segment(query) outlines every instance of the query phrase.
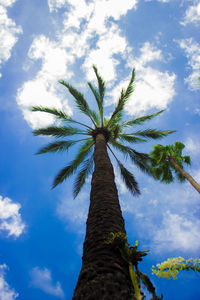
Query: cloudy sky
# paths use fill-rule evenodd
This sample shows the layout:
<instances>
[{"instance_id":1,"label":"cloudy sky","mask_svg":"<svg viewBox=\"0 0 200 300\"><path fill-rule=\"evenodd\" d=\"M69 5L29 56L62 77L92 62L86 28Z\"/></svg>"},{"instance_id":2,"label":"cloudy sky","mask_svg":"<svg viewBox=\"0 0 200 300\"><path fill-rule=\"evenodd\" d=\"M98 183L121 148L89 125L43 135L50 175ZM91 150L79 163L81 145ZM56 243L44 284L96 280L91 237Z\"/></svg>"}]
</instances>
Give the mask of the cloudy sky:
<instances>
[{"instance_id":1,"label":"cloudy sky","mask_svg":"<svg viewBox=\"0 0 200 300\"><path fill-rule=\"evenodd\" d=\"M200 0L33 0L0 0L0 143L0 300L32 300L71 299L81 265L82 246L89 200L90 180L77 198L73 200L71 180L51 191L51 186L54 176L71 158L73 154L35 156L36 151L47 142L47 138L33 137L32 130L45 125L53 124L54 120L49 115L29 112L30 105L54 106L63 109L76 118L81 117L74 108L73 101L65 89L58 82L59 78L68 81L84 93L92 106L94 102L85 82L95 79L91 66L95 63L107 83L106 106L106 115L110 114L117 100L121 87L126 86L130 76L132 68L136 68L135 91L127 106L125 117L140 116L165 109L165 112L146 126L177 131L159 143L168 144L180 141L185 144L184 154L191 156L192 166L185 169L200 183L200 136L200 90L197 79L200 75ZM130 244L139 239L141 249L151 248L151 252L141 265L141 269L149 274L157 289L158 294L164 293L164 299L197 300L200 296L199 275L188 272L181 274L176 281L157 278L151 274L151 266L173 256L199 258L200 246L200 199L198 193L187 183L181 184L177 182L167 185L156 182L141 173L134 166L128 164L140 184L141 196L135 198L128 193L116 169L116 180ZM149 152L155 141L135 146L135 150Z\"/></svg>"}]
</instances>

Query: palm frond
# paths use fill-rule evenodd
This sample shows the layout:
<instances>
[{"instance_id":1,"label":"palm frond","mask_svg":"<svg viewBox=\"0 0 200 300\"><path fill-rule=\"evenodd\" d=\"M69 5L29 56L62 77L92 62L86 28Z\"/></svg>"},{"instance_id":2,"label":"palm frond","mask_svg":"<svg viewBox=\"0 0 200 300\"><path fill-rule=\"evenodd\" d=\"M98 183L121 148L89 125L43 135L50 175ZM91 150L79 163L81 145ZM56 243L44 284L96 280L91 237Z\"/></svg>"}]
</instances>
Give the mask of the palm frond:
<instances>
[{"instance_id":1,"label":"palm frond","mask_svg":"<svg viewBox=\"0 0 200 300\"><path fill-rule=\"evenodd\" d=\"M84 161L82 169L80 171L77 176L74 184L73 191L74 199L76 198L83 186L87 178L91 172L93 168L93 155L91 155L91 157L85 161Z\"/></svg>"},{"instance_id":2,"label":"palm frond","mask_svg":"<svg viewBox=\"0 0 200 300\"><path fill-rule=\"evenodd\" d=\"M40 128L33 131L33 134L36 136L41 135L50 136L54 136L58 138L60 137L69 136L77 134L83 134L88 135L86 131L81 130L70 126L66 127L66 126L59 127L55 126L51 126L44 128Z\"/></svg>"},{"instance_id":3,"label":"palm frond","mask_svg":"<svg viewBox=\"0 0 200 300\"><path fill-rule=\"evenodd\" d=\"M70 116L63 111L56 108L52 108L40 106L31 106L30 109L31 111L36 112L44 112L49 113L53 115L57 118L67 122L73 123L81 125L90 129L93 129L87 125L72 119Z\"/></svg>"},{"instance_id":4,"label":"palm frond","mask_svg":"<svg viewBox=\"0 0 200 300\"><path fill-rule=\"evenodd\" d=\"M117 105L114 110L113 114L112 114L108 123L107 126L109 129L110 123L114 120L112 119L118 118L120 120L122 116L122 112L127 101L130 97L134 89L133 82L134 84L135 74L135 69L133 69L131 79L125 92L122 88L120 99L119 97L119 99Z\"/></svg>"},{"instance_id":5,"label":"palm frond","mask_svg":"<svg viewBox=\"0 0 200 300\"><path fill-rule=\"evenodd\" d=\"M94 112L89 107L89 106L82 93L81 93L71 85L63 80L59 80L59 84L60 83L66 87L74 98L77 106L79 109L81 111L90 118L92 122L95 126L96 128L97 124L95 123Z\"/></svg>"},{"instance_id":6,"label":"palm frond","mask_svg":"<svg viewBox=\"0 0 200 300\"><path fill-rule=\"evenodd\" d=\"M53 187L51 188L55 188L58 184L62 183L65 179L72 175L87 156L89 154L94 143L94 141L90 139L85 142L79 150L78 154L74 160L67 166L61 170L60 171L55 178L53 183Z\"/></svg>"},{"instance_id":7,"label":"palm frond","mask_svg":"<svg viewBox=\"0 0 200 300\"><path fill-rule=\"evenodd\" d=\"M186 179L179 171L178 173L177 171L176 176L180 183L181 181L181 183L185 181L186 181Z\"/></svg>"},{"instance_id":8,"label":"palm frond","mask_svg":"<svg viewBox=\"0 0 200 300\"><path fill-rule=\"evenodd\" d=\"M147 121L151 120L153 118L161 113L165 111L166 110L162 110L158 112L156 112L156 113L144 116L134 119L127 121L122 123L122 127L130 127L134 125L140 125Z\"/></svg>"},{"instance_id":9,"label":"palm frond","mask_svg":"<svg viewBox=\"0 0 200 300\"><path fill-rule=\"evenodd\" d=\"M52 152L61 152L66 151L72 146L78 142L82 141L80 140L69 140L67 141L58 141L50 143L43 147L39 149L39 151L35 154L42 154Z\"/></svg>"},{"instance_id":10,"label":"palm frond","mask_svg":"<svg viewBox=\"0 0 200 300\"><path fill-rule=\"evenodd\" d=\"M122 178L130 192L135 195L139 195L140 193L138 186L138 184L133 175L129 170L124 167L122 163L118 160L117 160L119 168L120 168L120 170Z\"/></svg>"},{"instance_id":11,"label":"palm frond","mask_svg":"<svg viewBox=\"0 0 200 300\"><path fill-rule=\"evenodd\" d=\"M148 140L142 139L140 138L130 134L121 134L117 137L121 140L123 140L129 143L136 143L141 142L145 142Z\"/></svg>"},{"instance_id":12,"label":"palm frond","mask_svg":"<svg viewBox=\"0 0 200 300\"><path fill-rule=\"evenodd\" d=\"M151 176L153 176L152 170L150 166L150 158L148 154L138 152L131 148L122 144L121 143L114 140L111 140L110 142L113 147L114 145L114 147L125 155L125 157L129 156L129 157L134 164L142 171Z\"/></svg>"},{"instance_id":13,"label":"palm frond","mask_svg":"<svg viewBox=\"0 0 200 300\"><path fill-rule=\"evenodd\" d=\"M181 154L182 150L186 147L185 146L183 143L176 141L174 145L174 149L176 149L180 151Z\"/></svg>"},{"instance_id":14,"label":"palm frond","mask_svg":"<svg viewBox=\"0 0 200 300\"><path fill-rule=\"evenodd\" d=\"M183 159L184 163L187 163L185 164L191 165L191 160L190 156L184 156Z\"/></svg>"},{"instance_id":15,"label":"palm frond","mask_svg":"<svg viewBox=\"0 0 200 300\"><path fill-rule=\"evenodd\" d=\"M148 129L141 131L137 131L133 133L132 134L132 135L141 136L148 138L155 139L159 139L164 137L168 135L169 134L173 133L176 131L172 131L166 130L168 131L163 131L152 129Z\"/></svg>"},{"instance_id":16,"label":"palm frond","mask_svg":"<svg viewBox=\"0 0 200 300\"><path fill-rule=\"evenodd\" d=\"M101 121L101 125L103 123L102 119L103 113L103 106L101 101L100 96L98 92L92 84L91 82L88 82L88 86L89 86L96 100L97 104L100 117Z\"/></svg>"},{"instance_id":17,"label":"palm frond","mask_svg":"<svg viewBox=\"0 0 200 300\"><path fill-rule=\"evenodd\" d=\"M173 177L169 164L163 164L162 167L162 171L161 182L164 182L168 184L172 182L173 182Z\"/></svg>"},{"instance_id":18,"label":"palm frond","mask_svg":"<svg viewBox=\"0 0 200 300\"><path fill-rule=\"evenodd\" d=\"M70 120L70 116L64 112L56 108L52 107L52 108L40 106L31 106L30 109L31 111L36 112L46 112L52 114L57 117L57 118L62 119L66 121L69 121Z\"/></svg>"},{"instance_id":19,"label":"palm frond","mask_svg":"<svg viewBox=\"0 0 200 300\"><path fill-rule=\"evenodd\" d=\"M94 65L93 64L93 69L97 78L98 84L98 88L101 101L102 107L103 105L103 101L105 93L106 85L105 87L105 82L101 76L99 74L96 66Z\"/></svg>"}]
</instances>

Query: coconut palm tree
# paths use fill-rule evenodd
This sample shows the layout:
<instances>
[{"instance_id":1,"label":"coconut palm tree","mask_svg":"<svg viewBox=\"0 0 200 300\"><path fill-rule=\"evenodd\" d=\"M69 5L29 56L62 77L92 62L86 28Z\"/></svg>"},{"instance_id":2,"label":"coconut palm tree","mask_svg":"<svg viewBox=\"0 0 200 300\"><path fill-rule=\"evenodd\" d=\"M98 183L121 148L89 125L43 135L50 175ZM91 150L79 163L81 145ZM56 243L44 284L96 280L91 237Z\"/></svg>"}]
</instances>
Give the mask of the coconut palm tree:
<instances>
[{"instance_id":1,"label":"coconut palm tree","mask_svg":"<svg viewBox=\"0 0 200 300\"><path fill-rule=\"evenodd\" d=\"M134 176L122 163L114 152L114 149L120 151L126 156L144 172L151 174L149 163L149 155L137 151L126 144L145 142L149 139L158 139L164 137L173 132L168 130L164 131L152 129L148 129L131 131L134 126L142 124L163 112L163 110L152 114L128 120L123 120L123 110L133 91L134 84L135 70L132 71L131 79L126 89L122 89L120 96L113 112L109 118L105 118L103 107L105 91L105 82L99 74L96 66L92 66L97 79L98 89L90 82L87 83L96 101L98 112L96 112L90 108L82 93L63 80L58 81L66 87L72 96L78 109L87 116L90 122L89 124L85 124L72 118L64 111L54 108L50 108L38 106L32 107L31 110L48 113L54 115L59 121L63 121L63 125L56 125L37 129L33 131L34 135L54 136L57 140L40 149L38 154L53 152L57 152L66 151L77 143L81 143L78 153L74 159L58 173L53 182L53 187L55 187L77 171L78 173L75 179L73 191L75 197L77 196L89 175L93 170L91 185L90 204L87 222L86 234L83 249L82 267L74 294L73 300L102 299L135 299L133 286L129 274L128 265L115 249L106 243L110 233L116 233L120 232L125 233L124 221L121 211L119 202L117 189L114 180L114 173L112 164L108 155L107 149L111 152L116 160L123 179L127 187L132 193L136 195L140 193L137 181ZM78 139L68 139L69 136L78 136Z\"/></svg>"},{"instance_id":2,"label":"coconut palm tree","mask_svg":"<svg viewBox=\"0 0 200 300\"><path fill-rule=\"evenodd\" d=\"M190 156L182 156L182 150L183 150L185 146L183 143L179 142L175 142L175 144L173 145L169 145L163 146L159 144L153 147L153 151L151 152L150 153L152 170L154 174L156 179L160 180L162 182L169 183L174 181L173 173L173 171L180 182L184 182L186 178L194 188L200 193L200 186L187 172L183 170L183 163L190 165L191 161Z\"/></svg>"}]
</instances>

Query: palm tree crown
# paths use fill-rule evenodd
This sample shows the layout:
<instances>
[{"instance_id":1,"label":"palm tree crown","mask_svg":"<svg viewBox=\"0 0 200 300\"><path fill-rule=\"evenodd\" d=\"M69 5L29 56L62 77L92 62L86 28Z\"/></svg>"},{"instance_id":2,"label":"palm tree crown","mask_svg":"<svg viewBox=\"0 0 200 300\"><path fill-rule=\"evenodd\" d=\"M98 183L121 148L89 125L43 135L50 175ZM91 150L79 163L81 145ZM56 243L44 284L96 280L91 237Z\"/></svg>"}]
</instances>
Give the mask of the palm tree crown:
<instances>
[{"instance_id":1,"label":"palm tree crown","mask_svg":"<svg viewBox=\"0 0 200 300\"><path fill-rule=\"evenodd\" d=\"M157 179L163 182L169 183L173 181L174 180L173 173L172 174L173 170L178 180L181 182L185 181L186 178L181 174L179 170L177 170L175 166L171 163L171 159L174 159L179 166L183 169L183 163L190 165L191 164L191 160L189 156L182 156L182 150L183 150L185 146L180 142L175 142L175 144L173 145L169 145L163 146L159 144L153 147L153 151L150 152L151 158L151 163L156 180Z\"/></svg>"},{"instance_id":2,"label":"palm tree crown","mask_svg":"<svg viewBox=\"0 0 200 300\"><path fill-rule=\"evenodd\" d=\"M191 161L190 156L182 156L182 151L186 145L180 142L175 142L175 145L169 145L163 146L159 144L153 147L154 149L151 153L150 151L151 161L152 172L154 175L154 177L162 182L169 183L174 181L173 172L174 172L179 181L183 182L187 179L194 188L200 193L200 186L191 175L186 172L183 168L183 164L191 165Z\"/></svg>"},{"instance_id":3,"label":"palm tree crown","mask_svg":"<svg viewBox=\"0 0 200 300\"><path fill-rule=\"evenodd\" d=\"M138 166L144 172L151 174L149 163L149 154L138 152L126 144L145 142L149 139L159 139L173 132L168 130L163 131L150 128L142 130L130 131L135 125L141 125L164 111L162 110L153 114L131 119L127 121L123 121L123 114L124 108L134 89L135 70L133 69L130 81L127 88L122 90L120 96L113 112L109 118L104 117L104 112L103 108L105 91L106 87L103 79L99 74L97 67L93 64L93 69L97 78L98 88L88 81L88 86L93 94L97 104L98 112L91 109L88 104L82 93L63 80L58 81L66 87L72 96L78 109L89 118L92 125L88 125L73 119L64 111L58 109L39 106L30 107L32 111L37 111L50 113L63 122L61 126L57 125L37 129L33 131L34 135L42 135L55 137L56 141L48 144L40 149L37 154L41 154L51 152L59 152L67 150L78 142L82 142L77 155L73 161L72 161L59 172L55 178L53 184L53 188L61 183L75 172L79 167L79 171L75 180L74 187L74 198L78 195L88 176L93 171L93 154L92 149L95 144L96 136L100 133L104 135L107 147L115 157L120 170L121 175L128 189L134 194L140 193L137 181L131 172L119 161L112 148L114 148L130 158L132 162ZM77 140L71 139L60 140L60 138L64 138L76 135L81 137Z\"/></svg>"}]
</instances>

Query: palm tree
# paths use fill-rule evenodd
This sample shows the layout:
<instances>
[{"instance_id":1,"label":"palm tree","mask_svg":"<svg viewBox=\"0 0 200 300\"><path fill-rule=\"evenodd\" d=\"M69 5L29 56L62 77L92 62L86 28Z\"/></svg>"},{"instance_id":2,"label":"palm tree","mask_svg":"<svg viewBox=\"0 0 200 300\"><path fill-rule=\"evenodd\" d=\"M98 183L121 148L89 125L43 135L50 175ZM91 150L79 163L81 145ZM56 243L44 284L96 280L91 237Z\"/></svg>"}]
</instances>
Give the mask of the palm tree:
<instances>
[{"instance_id":1,"label":"palm tree","mask_svg":"<svg viewBox=\"0 0 200 300\"><path fill-rule=\"evenodd\" d=\"M183 163L190 165L191 161L190 156L182 156L182 150L183 150L185 146L183 143L179 142L175 142L175 144L173 145L169 145L163 146L159 144L153 147L154 151L150 152L152 169L156 179L160 180L162 182L168 183L173 182L174 178L172 172L173 171L174 171L176 176L180 182L184 182L186 178L194 188L200 193L200 186L187 172L183 170Z\"/></svg>"},{"instance_id":2,"label":"palm tree","mask_svg":"<svg viewBox=\"0 0 200 300\"><path fill-rule=\"evenodd\" d=\"M158 139L164 137L173 132L151 129L129 132L133 126L142 124L163 112L163 110L155 113L126 121L122 121L123 113L124 108L133 91L135 71L132 71L131 79L126 90L122 89L121 94L112 115L108 118L104 117L103 105L105 90L105 82L99 74L96 66L92 66L97 79L98 89L89 81L88 86L93 94L97 104L98 112L91 110L82 93L81 93L68 83L63 80L58 81L66 87L72 96L78 109L89 118L90 124L88 125L73 119L65 112L57 109L38 106L32 107L31 110L49 113L55 116L59 121L63 121L64 125L56 125L37 129L33 131L34 135L54 136L57 140L40 149L38 154L53 152L59 152L67 150L78 142L82 143L77 155L73 160L58 173L53 182L53 188L75 173L79 167L79 169L73 188L74 198L78 195L88 176L93 170L91 185L90 204L87 222L86 234L83 249L82 267L74 294L73 300L102 299L135 299L133 286L130 279L128 265L115 249L106 243L110 233L116 233L121 232L125 234L124 221L120 207L117 189L114 180L114 174L113 167L107 152L107 148L113 155L116 160L123 179L127 187L132 193L136 195L140 193L137 181L131 172L123 165L114 152L113 148L120 151L126 156L144 172L151 174L150 168L148 163L149 159L149 155L137 151L124 143L134 143L145 142L149 139ZM81 137L77 139L68 139L69 136L76 136ZM67 138L67 139L61 140L59 138Z\"/></svg>"}]
</instances>

